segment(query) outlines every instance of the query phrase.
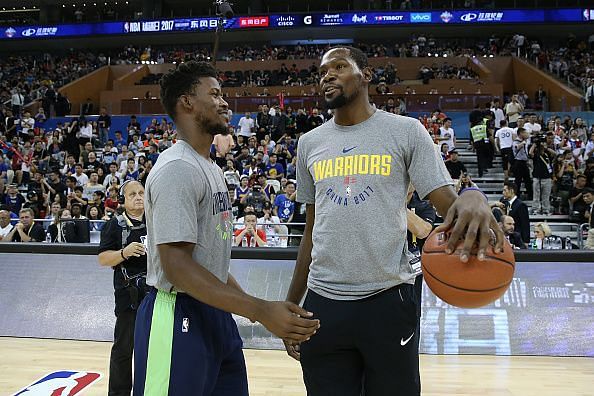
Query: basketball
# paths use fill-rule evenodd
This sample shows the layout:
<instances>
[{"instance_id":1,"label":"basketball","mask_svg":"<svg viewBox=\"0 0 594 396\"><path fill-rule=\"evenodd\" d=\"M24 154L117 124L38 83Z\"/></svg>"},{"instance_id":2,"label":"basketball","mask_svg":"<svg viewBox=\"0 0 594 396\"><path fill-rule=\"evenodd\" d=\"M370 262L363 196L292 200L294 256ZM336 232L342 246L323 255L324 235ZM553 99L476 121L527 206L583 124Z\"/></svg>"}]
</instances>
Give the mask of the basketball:
<instances>
[{"instance_id":1,"label":"basketball","mask_svg":"<svg viewBox=\"0 0 594 396\"><path fill-rule=\"evenodd\" d=\"M476 246L471 250L469 260L465 263L460 260L460 253L463 247L463 239L459 242L454 252L450 255L445 253L449 234L441 232L433 232L426 240L421 258L423 274L425 281L434 294L448 304L464 308L475 308L485 306L503 295L508 288L514 275L515 261L513 251L508 241L504 240L503 253L496 253L491 244L487 249L484 261L479 261L477 255L478 248Z\"/></svg>"}]
</instances>

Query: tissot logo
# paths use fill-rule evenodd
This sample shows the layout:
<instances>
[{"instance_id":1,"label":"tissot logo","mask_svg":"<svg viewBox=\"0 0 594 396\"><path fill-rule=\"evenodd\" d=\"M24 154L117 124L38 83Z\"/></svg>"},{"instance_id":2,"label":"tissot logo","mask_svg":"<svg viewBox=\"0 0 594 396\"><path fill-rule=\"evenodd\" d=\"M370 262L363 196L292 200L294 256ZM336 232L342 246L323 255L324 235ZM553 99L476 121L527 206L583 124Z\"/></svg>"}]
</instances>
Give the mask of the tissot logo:
<instances>
[{"instance_id":1,"label":"tissot logo","mask_svg":"<svg viewBox=\"0 0 594 396\"><path fill-rule=\"evenodd\" d=\"M469 22L474 20L476 19L478 15L475 13L468 13L461 16L460 19L465 22Z\"/></svg>"},{"instance_id":2,"label":"tissot logo","mask_svg":"<svg viewBox=\"0 0 594 396\"><path fill-rule=\"evenodd\" d=\"M312 23L312 16L310 15L306 15L305 17L304 15L303 21L305 25L311 25Z\"/></svg>"},{"instance_id":3,"label":"tissot logo","mask_svg":"<svg viewBox=\"0 0 594 396\"><path fill-rule=\"evenodd\" d=\"M30 28L28 29L23 30L22 35L28 37L34 35L36 33L36 29Z\"/></svg>"}]
</instances>

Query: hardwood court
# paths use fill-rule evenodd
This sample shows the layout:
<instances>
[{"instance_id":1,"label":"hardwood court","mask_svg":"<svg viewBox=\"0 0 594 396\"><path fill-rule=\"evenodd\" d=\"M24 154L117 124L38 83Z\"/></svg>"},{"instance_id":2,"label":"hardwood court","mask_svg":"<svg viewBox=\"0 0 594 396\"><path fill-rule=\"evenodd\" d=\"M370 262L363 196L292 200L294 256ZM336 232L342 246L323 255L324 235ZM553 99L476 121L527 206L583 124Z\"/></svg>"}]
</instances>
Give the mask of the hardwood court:
<instances>
[{"instance_id":1,"label":"hardwood court","mask_svg":"<svg viewBox=\"0 0 594 396\"><path fill-rule=\"evenodd\" d=\"M454 395L481 396L537 396L592 395L594 380L594 358L517 357L422 355L421 360L423 395L438 396ZM4 395L13 393L50 372L64 369L98 371L105 375L102 379L90 387L86 395L107 395L108 358L111 344L104 342L72 341L0 337L0 349L3 357L0 363L0 394ZM250 396L304 396L305 392L301 379L301 372L298 364L281 351L245 350L250 380Z\"/></svg>"}]
</instances>

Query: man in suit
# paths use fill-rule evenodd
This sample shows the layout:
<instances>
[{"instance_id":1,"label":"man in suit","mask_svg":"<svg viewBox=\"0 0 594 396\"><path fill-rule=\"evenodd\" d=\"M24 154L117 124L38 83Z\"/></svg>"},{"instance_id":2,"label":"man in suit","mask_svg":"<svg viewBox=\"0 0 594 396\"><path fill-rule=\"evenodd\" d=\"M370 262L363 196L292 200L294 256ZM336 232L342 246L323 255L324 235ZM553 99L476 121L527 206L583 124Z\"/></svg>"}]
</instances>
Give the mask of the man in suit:
<instances>
[{"instance_id":1,"label":"man in suit","mask_svg":"<svg viewBox=\"0 0 594 396\"><path fill-rule=\"evenodd\" d=\"M523 241L520 233L515 231L515 221L512 216L502 215L500 223L501 227L506 237L514 249L527 249L526 245Z\"/></svg>"},{"instance_id":2,"label":"man in suit","mask_svg":"<svg viewBox=\"0 0 594 396\"><path fill-rule=\"evenodd\" d=\"M512 182L504 182L503 195L505 201L507 201L507 215L512 217L515 222L515 231L520 233L522 240L526 243L530 241L530 222L528 208L526 204L517 197L516 192L516 185Z\"/></svg>"}]
</instances>

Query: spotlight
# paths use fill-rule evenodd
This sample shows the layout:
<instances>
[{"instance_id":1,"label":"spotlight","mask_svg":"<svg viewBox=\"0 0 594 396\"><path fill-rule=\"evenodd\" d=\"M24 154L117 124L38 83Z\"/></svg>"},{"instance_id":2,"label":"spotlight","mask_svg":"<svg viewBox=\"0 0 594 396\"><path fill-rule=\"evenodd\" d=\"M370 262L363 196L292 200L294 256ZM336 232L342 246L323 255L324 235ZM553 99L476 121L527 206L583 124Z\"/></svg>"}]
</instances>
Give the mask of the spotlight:
<instances>
[{"instance_id":1,"label":"spotlight","mask_svg":"<svg viewBox=\"0 0 594 396\"><path fill-rule=\"evenodd\" d=\"M216 0L215 3L217 7L218 14L222 15L226 18L229 19L233 17L234 16L234 12L232 8L230 3L228 1L220 0Z\"/></svg>"}]
</instances>

